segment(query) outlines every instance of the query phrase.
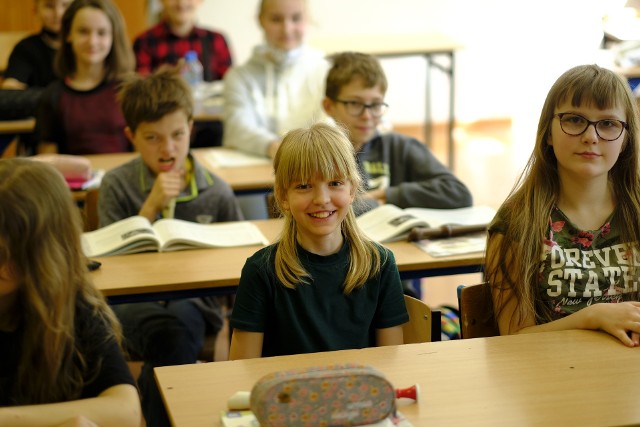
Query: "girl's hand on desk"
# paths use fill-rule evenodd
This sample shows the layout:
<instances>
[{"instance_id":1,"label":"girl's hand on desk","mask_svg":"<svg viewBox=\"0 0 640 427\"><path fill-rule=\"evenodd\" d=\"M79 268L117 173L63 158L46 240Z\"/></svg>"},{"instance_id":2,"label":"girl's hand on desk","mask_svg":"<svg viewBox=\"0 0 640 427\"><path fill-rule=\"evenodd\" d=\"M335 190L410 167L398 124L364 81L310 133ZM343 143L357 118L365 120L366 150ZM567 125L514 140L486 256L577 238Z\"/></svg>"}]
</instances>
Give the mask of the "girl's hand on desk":
<instances>
[{"instance_id":1,"label":"girl's hand on desk","mask_svg":"<svg viewBox=\"0 0 640 427\"><path fill-rule=\"evenodd\" d=\"M640 345L640 302L634 302L610 303L596 304L586 308L583 310L591 310L592 318L595 323L593 328L603 330L617 338L629 347L636 347Z\"/></svg>"}]
</instances>

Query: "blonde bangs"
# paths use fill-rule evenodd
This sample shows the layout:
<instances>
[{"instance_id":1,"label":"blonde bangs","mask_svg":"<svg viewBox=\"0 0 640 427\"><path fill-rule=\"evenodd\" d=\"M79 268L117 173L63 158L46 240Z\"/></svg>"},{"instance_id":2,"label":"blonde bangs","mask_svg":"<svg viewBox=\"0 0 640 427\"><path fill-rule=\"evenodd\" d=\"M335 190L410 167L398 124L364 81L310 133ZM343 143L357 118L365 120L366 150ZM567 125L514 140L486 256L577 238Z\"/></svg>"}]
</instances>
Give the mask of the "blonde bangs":
<instances>
[{"instance_id":1,"label":"blonde bangs","mask_svg":"<svg viewBox=\"0 0 640 427\"><path fill-rule=\"evenodd\" d=\"M308 182L317 177L323 180L349 180L355 189L360 189L362 180L354 162L347 159L353 159L355 155L352 144L340 129L326 124L321 124L308 129L297 129L288 133L283 140L283 147L286 143L286 150L280 150L274 161L274 167L276 179L275 186L276 194L283 195L293 182Z\"/></svg>"},{"instance_id":2,"label":"blonde bangs","mask_svg":"<svg viewBox=\"0 0 640 427\"><path fill-rule=\"evenodd\" d=\"M308 128L293 130L286 135L274 159L275 181L274 189L277 203L280 207L288 190L292 183L308 182L316 177L323 180L343 180L351 183L356 194L362 192L362 178L359 172L352 143L347 137L345 131L338 127L323 123L317 123ZM350 267L343 284L344 293L348 294L353 290L364 285L369 278L379 274L382 260L376 244L368 239L358 228L353 210L351 207L342 224L342 231L346 240L350 243L349 256ZM293 289L300 283L309 283L310 276L300 261L297 250L297 236L296 223L289 211L282 211L284 218L284 225L275 254L275 267L277 279L286 287Z\"/></svg>"}]
</instances>

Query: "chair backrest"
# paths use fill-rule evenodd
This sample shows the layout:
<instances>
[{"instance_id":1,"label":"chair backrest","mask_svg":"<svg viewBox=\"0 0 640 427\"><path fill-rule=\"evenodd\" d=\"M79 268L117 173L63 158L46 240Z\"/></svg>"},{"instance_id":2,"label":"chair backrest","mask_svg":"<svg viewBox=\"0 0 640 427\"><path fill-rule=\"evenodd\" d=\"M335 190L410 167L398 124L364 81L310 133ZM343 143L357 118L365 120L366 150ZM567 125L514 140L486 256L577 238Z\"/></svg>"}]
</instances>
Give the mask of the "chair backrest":
<instances>
[{"instance_id":1,"label":"chair backrest","mask_svg":"<svg viewBox=\"0 0 640 427\"><path fill-rule=\"evenodd\" d=\"M84 202L83 215L84 219L85 231L91 231L95 230L99 228L98 206L99 192L99 188L94 188L86 191L86 194Z\"/></svg>"},{"instance_id":2,"label":"chair backrest","mask_svg":"<svg viewBox=\"0 0 640 427\"><path fill-rule=\"evenodd\" d=\"M409 322L402 325L405 344L428 342L432 341L432 324L433 318L431 310L427 304L420 300L407 295L404 295L405 304L409 315Z\"/></svg>"},{"instance_id":3,"label":"chair backrest","mask_svg":"<svg viewBox=\"0 0 640 427\"><path fill-rule=\"evenodd\" d=\"M457 288L458 296L460 318L461 334L461 338L474 338L496 336L500 335L491 305L491 300L486 293L485 284L477 284L467 286L461 285Z\"/></svg>"}]
</instances>

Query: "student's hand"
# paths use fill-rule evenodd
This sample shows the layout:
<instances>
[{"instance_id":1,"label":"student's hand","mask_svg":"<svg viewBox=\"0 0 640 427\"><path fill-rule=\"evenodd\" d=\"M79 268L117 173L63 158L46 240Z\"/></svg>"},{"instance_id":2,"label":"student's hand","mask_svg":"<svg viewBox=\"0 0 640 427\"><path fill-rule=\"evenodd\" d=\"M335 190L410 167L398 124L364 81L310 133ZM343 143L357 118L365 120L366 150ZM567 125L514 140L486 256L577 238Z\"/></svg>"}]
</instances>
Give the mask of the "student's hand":
<instances>
[{"instance_id":1,"label":"student's hand","mask_svg":"<svg viewBox=\"0 0 640 427\"><path fill-rule=\"evenodd\" d=\"M596 323L598 329L605 331L620 340L626 345L630 347L635 347L640 346L640 302L632 302L595 304L591 306Z\"/></svg>"},{"instance_id":2,"label":"student's hand","mask_svg":"<svg viewBox=\"0 0 640 427\"><path fill-rule=\"evenodd\" d=\"M55 427L98 427L98 425L86 418L82 416L78 416L63 423Z\"/></svg>"},{"instance_id":3,"label":"student's hand","mask_svg":"<svg viewBox=\"0 0 640 427\"><path fill-rule=\"evenodd\" d=\"M158 174L148 197L140 210L139 214L146 217L151 221L155 221L157 214L163 210L169 203L173 199L177 197L184 186L184 171L170 171L164 172Z\"/></svg>"},{"instance_id":4,"label":"student's hand","mask_svg":"<svg viewBox=\"0 0 640 427\"><path fill-rule=\"evenodd\" d=\"M281 141L273 141L268 147L268 153L267 151L268 156L272 159L274 159L277 152L281 144Z\"/></svg>"},{"instance_id":5,"label":"student's hand","mask_svg":"<svg viewBox=\"0 0 640 427\"><path fill-rule=\"evenodd\" d=\"M168 171L170 172L159 173L157 176L149 197L154 199L159 210L160 210L167 206L170 200L178 196L184 185L183 181L184 177L184 172Z\"/></svg>"}]
</instances>

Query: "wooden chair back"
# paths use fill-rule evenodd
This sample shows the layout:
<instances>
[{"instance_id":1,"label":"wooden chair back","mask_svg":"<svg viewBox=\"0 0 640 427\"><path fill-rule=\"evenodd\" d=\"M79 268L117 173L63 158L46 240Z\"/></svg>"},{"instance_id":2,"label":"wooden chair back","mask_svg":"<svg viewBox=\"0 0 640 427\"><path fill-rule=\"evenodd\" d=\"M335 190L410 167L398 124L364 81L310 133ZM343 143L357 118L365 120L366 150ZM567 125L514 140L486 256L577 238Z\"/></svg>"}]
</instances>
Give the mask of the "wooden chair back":
<instances>
[{"instance_id":1,"label":"wooden chair back","mask_svg":"<svg viewBox=\"0 0 640 427\"><path fill-rule=\"evenodd\" d=\"M5 148L3 152L1 154L1 158L3 159L16 157L18 154L19 141L19 137L15 136L11 141Z\"/></svg>"},{"instance_id":2,"label":"wooden chair back","mask_svg":"<svg viewBox=\"0 0 640 427\"><path fill-rule=\"evenodd\" d=\"M460 285L457 290L459 306L461 333L461 339L497 336L500 335L491 304L491 300L486 284L477 284L468 286Z\"/></svg>"},{"instance_id":3,"label":"wooden chair back","mask_svg":"<svg viewBox=\"0 0 640 427\"><path fill-rule=\"evenodd\" d=\"M86 191L86 196L84 201L83 212L85 231L93 231L99 228L98 206L99 194L99 188L94 188Z\"/></svg>"},{"instance_id":4,"label":"wooden chair back","mask_svg":"<svg viewBox=\"0 0 640 427\"><path fill-rule=\"evenodd\" d=\"M407 295L404 295L405 304L409 315L409 322L402 325L405 344L428 342L432 341L432 323L433 319L432 312L428 305L421 300L415 298Z\"/></svg>"}]
</instances>

